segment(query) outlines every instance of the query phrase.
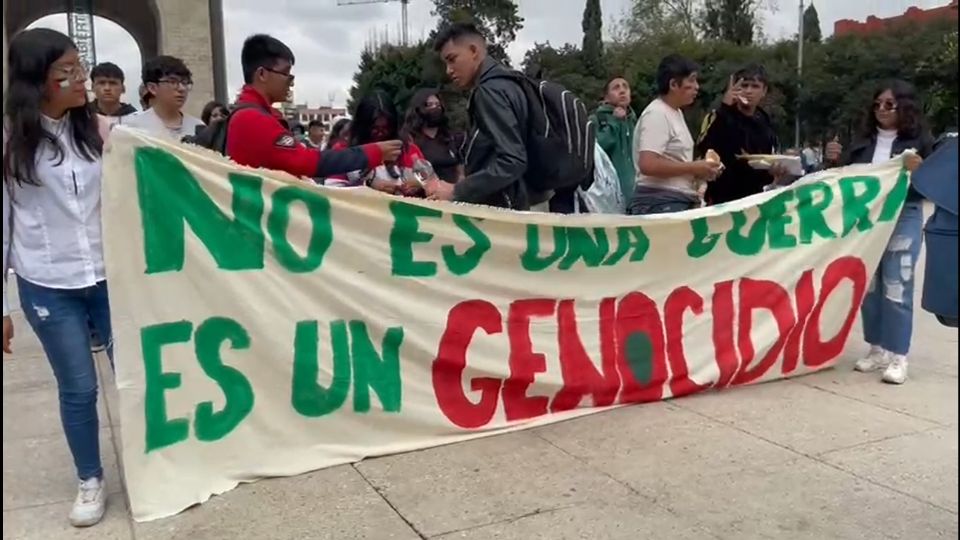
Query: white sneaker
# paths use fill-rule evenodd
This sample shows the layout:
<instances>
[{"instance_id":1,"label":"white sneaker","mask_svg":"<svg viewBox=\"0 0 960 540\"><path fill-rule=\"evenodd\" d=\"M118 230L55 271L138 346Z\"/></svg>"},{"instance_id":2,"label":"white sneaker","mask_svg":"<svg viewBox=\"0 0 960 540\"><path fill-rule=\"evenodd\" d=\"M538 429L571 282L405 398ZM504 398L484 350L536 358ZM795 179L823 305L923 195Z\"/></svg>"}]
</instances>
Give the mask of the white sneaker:
<instances>
[{"instance_id":1,"label":"white sneaker","mask_svg":"<svg viewBox=\"0 0 960 540\"><path fill-rule=\"evenodd\" d=\"M92 478L80 482L78 493L69 516L70 524L75 527L87 527L95 525L100 522L104 515L106 507L106 495L105 482L98 478Z\"/></svg>"},{"instance_id":2,"label":"white sneaker","mask_svg":"<svg viewBox=\"0 0 960 540\"><path fill-rule=\"evenodd\" d=\"M905 383L908 377L908 361L906 356L900 355L892 355L892 361L883 373L882 380L887 383L899 385Z\"/></svg>"},{"instance_id":3,"label":"white sneaker","mask_svg":"<svg viewBox=\"0 0 960 540\"><path fill-rule=\"evenodd\" d=\"M882 368L886 368L890 363L890 358L888 353L883 348L876 346L871 346L870 352L865 357L858 360L855 364L854 368L856 371L865 373L875 371Z\"/></svg>"}]
</instances>

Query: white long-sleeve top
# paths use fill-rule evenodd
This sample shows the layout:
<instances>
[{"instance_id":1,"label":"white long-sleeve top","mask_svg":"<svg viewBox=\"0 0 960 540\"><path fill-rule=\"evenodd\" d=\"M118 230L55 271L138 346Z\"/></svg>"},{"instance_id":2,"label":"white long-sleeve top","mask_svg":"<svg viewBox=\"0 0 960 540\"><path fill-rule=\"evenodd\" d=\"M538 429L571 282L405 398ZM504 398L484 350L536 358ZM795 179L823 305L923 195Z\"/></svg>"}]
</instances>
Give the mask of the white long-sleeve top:
<instances>
[{"instance_id":1,"label":"white long-sleeve top","mask_svg":"<svg viewBox=\"0 0 960 540\"><path fill-rule=\"evenodd\" d=\"M3 316L9 315L7 276L10 268L21 278L41 286L58 289L78 289L93 286L105 279L101 224L101 158L88 162L78 151L73 141L69 118L65 116L61 121L43 117L44 126L60 140L64 150L62 162L55 158L55 149L47 142L38 147L36 165L40 186L4 181L3 198ZM6 152L6 131L3 145Z\"/></svg>"}]
</instances>

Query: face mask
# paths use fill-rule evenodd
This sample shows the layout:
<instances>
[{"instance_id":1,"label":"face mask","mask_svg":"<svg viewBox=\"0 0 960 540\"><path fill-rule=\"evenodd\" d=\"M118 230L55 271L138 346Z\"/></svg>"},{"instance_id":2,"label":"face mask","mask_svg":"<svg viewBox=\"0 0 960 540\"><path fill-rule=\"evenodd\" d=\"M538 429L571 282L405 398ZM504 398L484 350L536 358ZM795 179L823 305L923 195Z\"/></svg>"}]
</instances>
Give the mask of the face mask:
<instances>
[{"instance_id":1,"label":"face mask","mask_svg":"<svg viewBox=\"0 0 960 540\"><path fill-rule=\"evenodd\" d=\"M430 127L436 127L442 122L444 113L442 109L431 109L421 113L421 117L422 117L426 125Z\"/></svg>"}]
</instances>

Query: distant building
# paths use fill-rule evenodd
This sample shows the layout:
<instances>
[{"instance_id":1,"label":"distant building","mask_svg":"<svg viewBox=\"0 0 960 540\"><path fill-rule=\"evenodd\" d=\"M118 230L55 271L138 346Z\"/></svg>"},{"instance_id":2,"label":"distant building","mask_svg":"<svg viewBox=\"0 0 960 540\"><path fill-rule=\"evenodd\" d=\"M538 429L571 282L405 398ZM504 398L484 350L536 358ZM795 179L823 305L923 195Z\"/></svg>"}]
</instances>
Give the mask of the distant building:
<instances>
[{"instance_id":1,"label":"distant building","mask_svg":"<svg viewBox=\"0 0 960 540\"><path fill-rule=\"evenodd\" d=\"M347 112L345 108L326 106L312 107L306 104L296 104L288 102L281 104L280 109L284 117L291 123L296 122L306 127L312 121L319 120L329 128L335 119L346 116Z\"/></svg>"},{"instance_id":2,"label":"distant building","mask_svg":"<svg viewBox=\"0 0 960 540\"><path fill-rule=\"evenodd\" d=\"M887 18L879 18L875 16L870 16L863 22L847 19L837 21L834 26L834 36L840 36L852 34L861 35L882 32L901 24L908 23L927 23L939 20L958 20L958 0L952 0L950 4L935 8L923 9L916 7L911 7L901 15Z\"/></svg>"}]
</instances>

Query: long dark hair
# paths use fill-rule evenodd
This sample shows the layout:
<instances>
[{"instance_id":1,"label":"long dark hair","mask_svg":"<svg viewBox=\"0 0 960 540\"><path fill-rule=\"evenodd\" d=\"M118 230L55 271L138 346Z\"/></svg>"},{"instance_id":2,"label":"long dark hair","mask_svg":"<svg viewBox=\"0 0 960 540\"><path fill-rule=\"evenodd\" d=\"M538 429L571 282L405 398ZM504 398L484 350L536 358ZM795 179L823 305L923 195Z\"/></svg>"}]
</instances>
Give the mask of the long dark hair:
<instances>
[{"instance_id":1,"label":"long dark hair","mask_svg":"<svg viewBox=\"0 0 960 540\"><path fill-rule=\"evenodd\" d=\"M331 149L341 138L344 130L349 129L350 121L348 118L342 118L333 124L324 149L327 150Z\"/></svg>"},{"instance_id":2,"label":"long dark hair","mask_svg":"<svg viewBox=\"0 0 960 540\"><path fill-rule=\"evenodd\" d=\"M398 139L398 117L396 108L392 101L381 92L376 92L361 99L357 106L355 115L351 122L350 135L350 146L358 146L372 142L372 132L376 118L383 116L388 120L388 140Z\"/></svg>"},{"instance_id":3,"label":"long dark hair","mask_svg":"<svg viewBox=\"0 0 960 540\"><path fill-rule=\"evenodd\" d=\"M16 35L10 43L8 52L9 84L4 96L5 129L9 137L3 155L3 170L6 181L14 180L19 184L41 185L36 170L36 155L42 144L46 143L54 146L54 158L58 165L63 161L65 154L62 142L42 125L41 107L49 72L53 64L70 50L76 50L76 45L65 35L54 30L38 28L24 31ZM67 113L74 143L81 156L88 161L94 161L101 156L103 144L99 131L96 111L87 103L83 106L69 109Z\"/></svg>"},{"instance_id":4,"label":"long dark hair","mask_svg":"<svg viewBox=\"0 0 960 540\"><path fill-rule=\"evenodd\" d=\"M862 137L869 139L875 138L879 127L876 117L874 105L879 96L888 90L892 92L897 104L898 123L897 128L898 136L902 138L915 138L920 136L924 129L924 122L921 107L914 88L910 83L895 79L884 83L877 87L868 106L864 120Z\"/></svg>"},{"instance_id":5,"label":"long dark hair","mask_svg":"<svg viewBox=\"0 0 960 540\"><path fill-rule=\"evenodd\" d=\"M229 109L223 104L217 101L209 101L205 106L202 111L201 115L201 119L204 124L210 124L210 119L214 112L219 109L223 110L225 114L229 114Z\"/></svg>"},{"instance_id":6,"label":"long dark hair","mask_svg":"<svg viewBox=\"0 0 960 540\"><path fill-rule=\"evenodd\" d=\"M422 114L425 109L427 100L431 97L436 97L440 101L440 95L435 89L422 89L414 95L409 104L406 112L404 124L400 134L403 141L410 141L416 135L420 133L425 126L425 124ZM449 143L451 136L449 130L449 122L445 113L441 118L441 123L437 126L437 139L445 143ZM441 99L441 109L445 112L445 108Z\"/></svg>"}]
</instances>

